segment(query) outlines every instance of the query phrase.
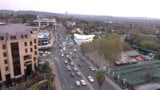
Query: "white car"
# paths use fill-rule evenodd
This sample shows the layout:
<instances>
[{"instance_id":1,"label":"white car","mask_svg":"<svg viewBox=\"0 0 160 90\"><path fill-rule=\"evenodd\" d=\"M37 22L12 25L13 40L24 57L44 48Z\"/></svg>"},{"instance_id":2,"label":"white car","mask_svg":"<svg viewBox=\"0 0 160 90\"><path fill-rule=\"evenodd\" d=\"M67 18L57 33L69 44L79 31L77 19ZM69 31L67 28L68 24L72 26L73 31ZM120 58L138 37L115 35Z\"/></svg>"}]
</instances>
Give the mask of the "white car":
<instances>
[{"instance_id":1,"label":"white car","mask_svg":"<svg viewBox=\"0 0 160 90\"><path fill-rule=\"evenodd\" d=\"M61 56L63 57L64 55L62 52Z\"/></svg>"},{"instance_id":2,"label":"white car","mask_svg":"<svg viewBox=\"0 0 160 90\"><path fill-rule=\"evenodd\" d=\"M65 64L68 64L68 60L64 60Z\"/></svg>"},{"instance_id":3,"label":"white car","mask_svg":"<svg viewBox=\"0 0 160 90\"><path fill-rule=\"evenodd\" d=\"M66 57L68 58L69 56L67 53Z\"/></svg>"},{"instance_id":4,"label":"white car","mask_svg":"<svg viewBox=\"0 0 160 90\"><path fill-rule=\"evenodd\" d=\"M76 72L76 74L79 78L81 75L81 74L78 70L78 72Z\"/></svg>"},{"instance_id":5,"label":"white car","mask_svg":"<svg viewBox=\"0 0 160 90\"><path fill-rule=\"evenodd\" d=\"M70 71L71 71L71 66L67 66L67 70Z\"/></svg>"},{"instance_id":6,"label":"white car","mask_svg":"<svg viewBox=\"0 0 160 90\"><path fill-rule=\"evenodd\" d=\"M47 56L47 54L43 53L42 56Z\"/></svg>"},{"instance_id":7,"label":"white car","mask_svg":"<svg viewBox=\"0 0 160 90\"><path fill-rule=\"evenodd\" d=\"M78 68L74 67L73 70L76 72L78 72Z\"/></svg>"},{"instance_id":8,"label":"white car","mask_svg":"<svg viewBox=\"0 0 160 90\"><path fill-rule=\"evenodd\" d=\"M90 68L89 66L90 70L95 71L97 69L94 67L90 66Z\"/></svg>"},{"instance_id":9,"label":"white car","mask_svg":"<svg viewBox=\"0 0 160 90\"><path fill-rule=\"evenodd\" d=\"M81 86L81 85L80 81L76 80L78 81L75 81L75 85L77 86Z\"/></svg>"},{"instance_id":10,"label":"white car","mask_svg":"<svg viewBox=\"0 0 160 90\"><path fill-rule=\"evenodd\" d=\"M81 81L80 79L81 85L85 86L86 85L87 85L86 81L82 79Z\"/></svg>"},{"instance_id":11,"label":"white car","mask_svg":"<svg viewBox=\"0 0 160 90\"><path fill-rule=\"evenodd\" d=\"M72 55L72 52L70 52L70 55Z\"/></svg>"},{"instance_id":12,"label":"white car","mask_svg":"<svg viewBox=\"0 0 160 90\"><path fill-rule=\"evenodd\" d=\"M89 76L87 77L90 82L94 82L94 80L92 76Z\"/></svg>"},{"instance_id":13,"label":"white car","mask_svg":"<svg viewBox=\"0 0 160 90\"><path fill-rule=\"evenodd\" d=\"M71 66L74 66L74 63L72 62L70 62Z\"/></svg>"},{"instance_id":14,"label":"white car","mask_svg":"<svg viewBox=\"0 0 160 90\"><path fill-rule=\"evenodd\" d=\"M76 52L78 50L74 49L73 51Z\"/></svg>"},{"instance_id":15,"label":"white car","mask_svg":"<svg viewBox=\"0 0 160 90\"><path fill-rule=\"evenodd\" d=\"M62 53L63 51L61 48L60 52Z\"/></svg>"}]
</instances>

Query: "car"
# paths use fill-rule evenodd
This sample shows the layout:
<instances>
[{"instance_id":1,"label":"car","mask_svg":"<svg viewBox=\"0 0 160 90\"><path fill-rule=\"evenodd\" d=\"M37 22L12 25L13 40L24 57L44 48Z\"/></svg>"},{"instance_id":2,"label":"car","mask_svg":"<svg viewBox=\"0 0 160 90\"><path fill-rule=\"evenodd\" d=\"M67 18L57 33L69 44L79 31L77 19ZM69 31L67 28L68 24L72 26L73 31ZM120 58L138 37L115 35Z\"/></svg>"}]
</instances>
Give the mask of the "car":
<instances>
[{"instance_id":1,"label":"car","mask_svg":"<svg viewBox=\"0 0 160 90\"><path fill-rule=\"evenodd\" d=\"M75 52L78 50L74 49L72 50Z\"/></svg>"},{"instance_id":2,"label":"car","mask_svg":"<svg viewBox=\"0 0 160 90\"><path fill-rule=\"evenodd\" d=\"M71 66L74 66L74 63L72 61L70 62Z\"/></svg>"},{"instance_id":3,"label":"car","mask_svg":"<svg viewBox=\"0 0 160 90\"><path fill-rule=\"evenodd\" d=\"M39 51L40 54L43 54L43 51Z\"/></svg>"},{"instance_id":4,"label":"car","mask_svg":"<svg viewBox=\"0 0 160 90\"><path fill-rule=\"evenodd\" d=\"M86 60L81 57L78 58L82 61L84 61Z\"/></svg>"},{"instance_id":5,"label":"car","mask_svg":"<svg viewBox=\"0 0 160 90\"><path fill-rule=\"evenodd\" d=\"M78 68L74 67L73 70L76 72L78 72Z\"/></svg>"},{"instance_id":6,"label":"car","mask_svg":"<svg viewBox=\"0 0 160 90\"><path fill-rule=\"evenodd\" d=\"M90 82L94 82L94 78L91 76L89 76L87 77Z\"/></svg>"},{"instance_id":7,"label":"car","mask_svg":"<svg viewBox=\"0 0 160 90\"><path fill-rule=\"evenodd\" d=\"M71 76L74 77L76 76L74 72L71 72Z\"/></svg>"},{"instance_id":8,"label":"car","mask_svg":"<svg viewBox=\"0 0 160 90\"><path fill-rule=\"evenodd\" d=\"M79 78L81 75L81 74L78 70L78 72L76 72L76 74Z\"/></svg>"},{"instance_id":9,"label":"car","mask_svg":"<svg viewBox=\"0 0 160 90\"><path fill-rule=\"evenodd\" d=\"M97 69L94 67L90 66L90 68L89 66L90 70L95 71Z\"/></svg>"},{"instance_id":10,"label":"car","mask_svg":"<svg viewBox=\"0 0 160 90\"><path fill-rule=\"evenodd\" d=\"M62 56L64 56L63 52L61 55Z\"/></svg>"},{"instance_id":11,"label":"car","mask_svg":"<svg viewBox=\"0 0 160 90\"><path fill-rule=\"evenodd\" d=\"M78 63L78 67L81 67L83 65L80 63Z\"/></svg>"},{"instance_id":12,"label":"car","mask_svg":"<svg viewBox=\"0 0 160 90\"><path fill-rule=\"evenodd\" d=\"M68 65L67 68L68 71L71 71L71 66Z\"/></svg>"},{"instance_id":13,"label":"car","mask_svg":"<svg viewBox=\"0 0 160 90\"><path fill-rule=\"evenodd\" d=\"M67 53L66 57L68 58L69 56Z\"/></svg>"},{"instance_id":14,"label":"car","mask_svg":"<svg viewBox=\"0 0 160 90\"><path fill-rule=\"evenodd\" d=\"M63 51L61 48L60 52L62 53Z\"/></svg>"},{"instance_id":15,"label":"car","mask_svg":"<svg viewBox=\"0 0 160 90\"><path fill-rule=\"evenodd\" d=\"M81 85L80 81L76 80L78 81L75 81L75 85L77 86L81 86Z\"/></svg>"},{"instance_id":16,"label":"car","mask_svg":"<svg viewBox=\"0 0 160 90\"><path fill-rule=\"evenodd\" d=\"M86 86L87 85L86 81L82 79L81 81L80 79L81 85Z\"/></svg>"},{"instance_id":17,"label":"car","mask_svg":"<svg viewBox=\"0 0 160 90\"><path fill-rule=\"evenodd\" d=\"M47 54L43 53L42 56L47 56Z\"/></svg>"},{"instance_id":18,"label":"car","mask_svg":"<svg viewBox=\"0 0 160 90\"><path fill-rule=\"evenodd\" d=\"M68 53L71 55L72 55L72 52Z\"/></svg>"},{"instance_id":19,"label":"car","mask_svg":"<svg viewBox=\"0 0 160 90\"><path fill-rule=\"evenodd\" d=\"M68 60L64 60L65 64L68 64Z\"/></svg>"},{"instance_id":20,"label":"car","mask_svg":"<svg viewBox=\"0 0 160 90\"><path fill-rule=\"evenodd\" d=\"M45 53L50 55L51 53L52 52L46 51L45 52Z\"/></svg>"}]
</instances>

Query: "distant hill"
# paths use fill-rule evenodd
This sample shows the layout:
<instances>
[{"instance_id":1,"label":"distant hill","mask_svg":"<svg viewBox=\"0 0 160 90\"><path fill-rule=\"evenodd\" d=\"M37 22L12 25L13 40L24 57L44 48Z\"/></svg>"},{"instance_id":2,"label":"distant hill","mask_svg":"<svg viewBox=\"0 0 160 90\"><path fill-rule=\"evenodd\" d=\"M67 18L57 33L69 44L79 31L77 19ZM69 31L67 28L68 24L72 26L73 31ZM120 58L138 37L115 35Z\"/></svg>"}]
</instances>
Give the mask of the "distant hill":
<instances>
[{"instance_id":1,"label":"distant hill","mask_svg":"<svg viewBox=\"0 0 160 90\"><path fill-rule=\"evenodd\" d=\"M89 15L73 14L61 14L48 12L34 11L21 11L5 10L0 10L0 15L1 13L14 14L27 14L38 15L46 17L53 17L53 16L65 18L71 18L71 17L80 19L90 21L104 21L102 22L109 21L124 22L124 21L127 22L136 22L151 23L160 23L160 19L145 18L143 17L119 17L107 16L93 15Z\"/></svg>"}]
</instances>

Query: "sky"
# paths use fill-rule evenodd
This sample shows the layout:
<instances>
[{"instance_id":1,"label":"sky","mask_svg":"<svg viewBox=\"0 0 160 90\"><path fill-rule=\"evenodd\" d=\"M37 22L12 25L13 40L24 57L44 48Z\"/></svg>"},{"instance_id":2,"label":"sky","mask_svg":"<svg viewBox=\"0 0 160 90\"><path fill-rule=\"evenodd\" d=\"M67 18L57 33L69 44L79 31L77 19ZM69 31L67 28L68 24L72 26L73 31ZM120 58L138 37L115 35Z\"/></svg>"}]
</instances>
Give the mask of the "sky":
<instances>
[{"instance_id":1,"label":"sky","mask_svg":"<svg viewBox=\"0 0 160 90\"><path fill-rule=\"evenodd\" d=\"M57 13L63 13L67 12L70 14L78 14L97 15L106 15L115 16L140 17L156 18L160 18L160 0L0 0L0 9L19 10L28 10L43 11Z\"/></svg>"}]
</instances>

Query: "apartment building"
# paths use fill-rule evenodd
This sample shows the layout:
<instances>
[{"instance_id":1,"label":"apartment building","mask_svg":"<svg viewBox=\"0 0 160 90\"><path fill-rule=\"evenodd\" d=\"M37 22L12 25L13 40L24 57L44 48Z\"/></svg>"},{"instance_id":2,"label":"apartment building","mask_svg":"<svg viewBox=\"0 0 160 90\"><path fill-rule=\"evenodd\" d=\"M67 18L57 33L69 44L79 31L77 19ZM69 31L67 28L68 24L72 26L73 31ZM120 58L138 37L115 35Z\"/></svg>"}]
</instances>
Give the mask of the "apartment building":
<instances>
[{"instance_id":1,"label":"apartment building","mask_svg":"<svg viewBox=\"0 0 160 90\"><path fill-rule=\"evenodd\" d=\"M32 32L32 27L23 25L21 24L2 24L4 25L0 25L0 83L13 84L17 82L15 81L23 80L28 76L32 74L32 73L36 71L38 64L37 56L38 54L38 36Z\"/></svg>"}]
</instances>

